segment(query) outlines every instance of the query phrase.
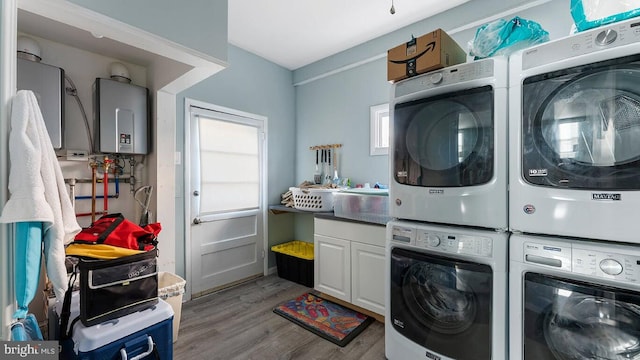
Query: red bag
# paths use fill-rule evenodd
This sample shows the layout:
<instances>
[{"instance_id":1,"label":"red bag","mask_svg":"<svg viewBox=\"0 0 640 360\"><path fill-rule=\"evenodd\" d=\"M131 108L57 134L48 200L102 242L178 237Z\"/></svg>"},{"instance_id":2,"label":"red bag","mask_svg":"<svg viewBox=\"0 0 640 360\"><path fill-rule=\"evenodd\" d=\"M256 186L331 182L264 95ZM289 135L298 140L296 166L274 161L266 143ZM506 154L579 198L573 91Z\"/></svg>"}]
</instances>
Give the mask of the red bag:
<instances>
[{"instance_id":1,"label":"red bag","mask_svg":"<svg viewBox=\"0 0 640 360\"><path fill-rule=\"evenodd\" d=\"M150 251L157 245L157 236L161 229L161 223L148 224L144 228L128 220L120 213L114 214L108 214L103 216L77 234L74 241L78 243L103 244L138 250Z\"/></svg>"}]
</instances>

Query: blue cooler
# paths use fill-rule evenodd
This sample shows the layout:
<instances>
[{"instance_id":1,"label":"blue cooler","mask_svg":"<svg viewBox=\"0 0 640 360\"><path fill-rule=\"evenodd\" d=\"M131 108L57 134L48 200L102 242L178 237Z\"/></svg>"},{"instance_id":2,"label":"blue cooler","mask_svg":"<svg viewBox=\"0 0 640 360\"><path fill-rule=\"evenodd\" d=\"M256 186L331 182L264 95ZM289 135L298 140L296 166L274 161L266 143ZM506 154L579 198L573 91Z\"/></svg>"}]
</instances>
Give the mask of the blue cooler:
<instances>
[{"instance_id":1,"label":"blue cooler","mask_svg":"<svg viewBox=\"0 0 640 360\"><path fill-rule=\"evenodd\" d=\"M172 307L166 302L160 299L157 304L147 309L85 328L79 320L74 324L71 339L62 342L62 359L137 359L173 359L173 329L172 325L174 313ZM77 297L72 302L72 312L70 322L78 315Z\"/></svg>"}]
</instances>

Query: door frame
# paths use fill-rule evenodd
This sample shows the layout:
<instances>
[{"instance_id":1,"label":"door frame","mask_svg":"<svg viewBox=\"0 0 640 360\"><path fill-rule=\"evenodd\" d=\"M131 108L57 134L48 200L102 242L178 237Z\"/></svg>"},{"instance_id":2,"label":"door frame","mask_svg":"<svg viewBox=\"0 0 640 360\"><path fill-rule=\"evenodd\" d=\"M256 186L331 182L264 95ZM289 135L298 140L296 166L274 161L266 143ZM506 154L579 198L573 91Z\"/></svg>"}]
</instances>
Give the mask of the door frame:
<instances>
[{"instance_id":1,"label":"door frame","mask_svg":"<svg viewBox=\"0 0 640 360\"><path fill-rule=\"evenodd\" d=\"M191 174L192 170L191 165L192 158L191 153L191 107L196 107L204 110L242 117L257 121L262 122L263 126L262 153L261 159L263 166L261 174L260 185L261 199L263 209L262 213L263 233L262 250L265 256L263 256L263 275L268 275L268 218L267 213L268 165L267 161L268 141L267 131L268 119L267 117L217 105L189 98L185 98L184 107L184 161L183 184L184 196L183 200L184 216L184 258L186 283L184 296L186 300L192 300L192 289L191 282L192 278L191 239L191 220L196 214L192 214L191 203Z\"/></svg>"},{"instance_id":2,"label":"door frame","mask_svg":"<svg viewBox=\"0 0 640 360\"><path fill-rule=\"evenodd\" d=\"M0 150L0 198L0 205L4 206L9 197L8 185L9 165L8 145L10 129L10 116L11 100L16 92L16 73L17 61L15 55L16 51L17 25L17 0L3 0L0 4L0 56L2 60L0 67L0 77L2 81L0 85ZM14 267L14 241L13 226L6 224L0 224L0 340L10 340L10 325L12 321L12 315L16 308L15 303Z\"/></svg>"}]
</instances>

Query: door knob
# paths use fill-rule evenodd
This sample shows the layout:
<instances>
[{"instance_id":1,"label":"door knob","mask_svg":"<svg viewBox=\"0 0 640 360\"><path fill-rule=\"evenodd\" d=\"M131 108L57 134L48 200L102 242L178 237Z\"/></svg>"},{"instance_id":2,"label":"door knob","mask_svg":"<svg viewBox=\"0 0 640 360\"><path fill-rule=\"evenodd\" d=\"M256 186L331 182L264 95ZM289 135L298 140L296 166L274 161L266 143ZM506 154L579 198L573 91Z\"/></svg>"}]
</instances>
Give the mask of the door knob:
<instances>
[{"instance_id":1,"label":"door knob","mask_svg":"<svg viewBox=\"0 0 640 360\"><path fill-rule=\"evenodd\" d=\"M201 222L201 220L200 219L196 217L196 218L193 219L193 224L196 225L200 224Z\"/></svg>"},{"instance_id":2,"label":"door knob","mask_svg":"<svg viewBox=\"0 0 640 360\"><path fill-rule=\"evenodd\" d=\"M195 190L193 193L194 196L199 196L199 191Z\"/></svg>"}]
</instances>

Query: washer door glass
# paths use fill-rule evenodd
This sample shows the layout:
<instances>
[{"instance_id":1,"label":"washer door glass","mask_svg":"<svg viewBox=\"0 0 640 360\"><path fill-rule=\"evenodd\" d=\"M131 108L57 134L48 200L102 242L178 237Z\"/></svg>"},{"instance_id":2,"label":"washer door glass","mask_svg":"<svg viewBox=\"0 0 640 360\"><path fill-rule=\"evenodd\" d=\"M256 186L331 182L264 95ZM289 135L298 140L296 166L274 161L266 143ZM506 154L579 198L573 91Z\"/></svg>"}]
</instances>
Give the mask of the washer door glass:
<instances>
[{"instance_id":1,"label":"washer door glass","mask_svg":"<svg viewBox=\"0 0 640 360\"><path fill-rule=\"evenodd\" d=\"M405 274L403 281L403 294L409 309L421 323L435 331L445 334L458 334L469 328L475 319L477 308L477 302L471 288L465 281L464 277L458 275L457 269L437 264L421 263L414 263Z\"/></svg>"},{"instance_id":2,"label":"washer door glass","mask_svg":"<svg viewBox=\"0 0 640 360\"><path fill-rule=\"evenodd\" d=\"M640 58L634 56L565 70L526 79L523 86L523 176L528 182L538 185L593 189L639 189L640 185L637 179L640 174L640 99Z\"/></svg>"},{"instance_id":3,"label":"washer door glass","mask_svg":"<svg viewBox=\"0 0 640 360\"><path fill-rule=\"evenodd\" d=\"M493 175L493 89L489 86L436 96L396 105L394 109L394 173L397 182L409 185L431 187L454 187L478 185L489 182Z\"/></svg>"},{"instance_id":4,"label":"washer door glass","mask_svg":"<svg viewBox=\"0 0 640 360\"><path fill-rule=\"evenodd\" d=\"M468 359L491 359L491 328L493 272L490 266L417 252L394 247L391 251L391 277L390 298L391 320L395 329L409 339L430 351L452 358L463 360Z\"/></svg>"},{"instance_id":5,"label":"washer door glass","mask_svg":"<svg viewBox=\"0 0 640 360\"><path fill-rule=\"evenodd\" d=\"M640 295L630 291L532 273L525 274L524 341L525 359L556 359L561 360L600 359L619 360L640 359Z\"/></svg>"}]
</instances>

